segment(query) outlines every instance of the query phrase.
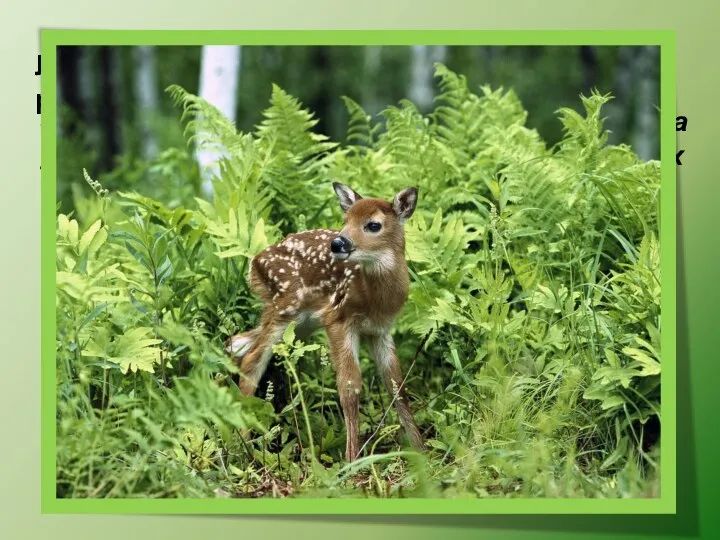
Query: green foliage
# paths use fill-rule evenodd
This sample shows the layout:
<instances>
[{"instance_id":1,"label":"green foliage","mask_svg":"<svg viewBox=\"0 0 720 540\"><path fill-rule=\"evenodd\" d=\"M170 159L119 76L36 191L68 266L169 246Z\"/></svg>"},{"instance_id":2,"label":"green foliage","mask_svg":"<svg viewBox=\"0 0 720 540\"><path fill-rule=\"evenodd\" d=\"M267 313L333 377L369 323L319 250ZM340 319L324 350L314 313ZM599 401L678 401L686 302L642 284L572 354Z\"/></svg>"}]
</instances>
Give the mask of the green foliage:
<instances>
[{"instance_id":1,"label":"green foliage","mask_svg":"<svg viewBox=\"0 0 720 540\"><path fill-rule=\"evenodd\" d=\"M84 196L75 188L75 215L57 215L57 282L58 492L62 497L353 496L487 497L492 496L613 497L654 495L659 465L661 335L658 225L659 163L640 161L628 146L608 146L601 109L610 96L583 96L584 116L565 108L557 112L565 137L552 149L526 124L527 115L514 92L487 88L472 93L465 78L438 64L436 73L441 92L436 109L424 116L408 100L386 108L377 122L346 96L350 129L344 146L312 133L317 120L294 98L274 85L264 120L250 133L239 132L211 106L179 87L169 89L183 113L190 143L223 152L212 203L198 196L197 185L166 181L192 169L190 149L170 148L151 163L140 163L130 177L156 175L152 198L132 180L113 193L85 174L94 195ZM246 282L248 261L256 252L294 230L340 225L341 212L330 187L331 178L350 184L358 193L389 198L408 185L419 186L419 207L405 228L412 281L409 300L394 330L397 347L406 371L424 334L434 331L408 377L407 387L430 450L424 457L403 450L402 435L370 362L362 355L365 385L360 430L368 438L365 456L352 464L343 463L344 427L323 335L297 342L291 327L274 351L281 375L264 383L257 397L241 398L232 377L237 370L221 351L225 338L254 325L260 309Z\"/></svg>"}]
</instances>

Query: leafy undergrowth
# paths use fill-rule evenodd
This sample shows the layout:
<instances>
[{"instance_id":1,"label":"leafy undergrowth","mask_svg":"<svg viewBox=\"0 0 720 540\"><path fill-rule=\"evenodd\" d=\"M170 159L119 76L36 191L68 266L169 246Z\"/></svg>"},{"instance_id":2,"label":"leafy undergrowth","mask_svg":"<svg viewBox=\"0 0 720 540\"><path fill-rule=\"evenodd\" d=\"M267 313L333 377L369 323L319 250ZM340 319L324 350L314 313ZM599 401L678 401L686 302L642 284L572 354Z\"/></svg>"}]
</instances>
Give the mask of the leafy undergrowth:
<instances>
[{"instance_id":1,"label":"leafy undergrowth","mask_svg":"<svg viewBox=\"0 0 720 540\"><path fill-rule=\"evenodd\" d=\"M340 145L312 132L314 117L291 96L275 86L262 123L251 133L240 133L212 107L176 86L169 92L183 111L189 141L225 152L211 202L188 193L187 186L200 184L190 149L169 148L153 162L132 163L133 184L144 191L108 191L85 172L85 190L74 186L74 210L57 215L57 495L63 497L655 497L659 495L660 375L659 162L641 162L628 146L607 146L600 113L609 96L582 97L585 115L566 108L557 112L566 134L558 146L548 149L537 133L524 127L526 114L513 92L484 88L473 94L462 77L437 65L442 94L433 113L423 117L409 101L387 108L377 123L347 97L348 139ZM302 344L288 330L256 397L241 398L235 384L236 369L221 350L227 336L254 325L261 309L245 281L250 256L290 232L316 227L337 227L343 220L329 180L344 182L362 194L388 198L407 185L419 186L419 209L405 227L412 281L410 298L395 328L396 343L407 378L406 388L429 449L423 455L408 451L394 411L365 352L360 355L365 384L361 408L362 457L351 465L343 461L345 434L324 334Z\"/></svg>"}]
</instances>

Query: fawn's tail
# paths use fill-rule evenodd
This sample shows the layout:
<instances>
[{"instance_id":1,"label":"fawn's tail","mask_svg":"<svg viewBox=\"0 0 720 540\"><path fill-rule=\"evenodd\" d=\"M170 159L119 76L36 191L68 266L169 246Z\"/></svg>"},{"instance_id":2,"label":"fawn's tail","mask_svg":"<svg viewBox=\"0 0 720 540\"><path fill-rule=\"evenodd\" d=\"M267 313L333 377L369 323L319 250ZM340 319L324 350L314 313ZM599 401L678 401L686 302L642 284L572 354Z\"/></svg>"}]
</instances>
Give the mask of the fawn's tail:
<instances>
[{"instance_id":1,"label":"fawn's tail","mask_svg":"<svg viewBox=\"0 0 720 540\"><path fill-rule=\"evenodd\" d=\"M257 337L258 329L254 329L249 331L232 336L225 342L225 352L236 359L242 358L251 348Z\"/></svg>"}]
</instances>

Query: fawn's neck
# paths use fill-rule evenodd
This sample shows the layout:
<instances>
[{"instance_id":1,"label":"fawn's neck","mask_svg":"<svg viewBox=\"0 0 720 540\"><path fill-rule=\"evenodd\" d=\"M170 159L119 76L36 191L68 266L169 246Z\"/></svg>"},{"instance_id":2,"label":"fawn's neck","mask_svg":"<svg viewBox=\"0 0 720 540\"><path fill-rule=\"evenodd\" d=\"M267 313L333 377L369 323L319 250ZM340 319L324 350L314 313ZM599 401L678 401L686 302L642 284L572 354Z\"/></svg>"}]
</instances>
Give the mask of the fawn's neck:
<instances>
[{"instance_id":1,"label":"fawn's neck","mask_svg":"<svg viewBox=\"0 0 720 540\"><path fill-rule=\"evenodd\" d=\"M381 316L393 317L400 311L408 296L409 284L408 267L403 253L396 249L383 253L374 261L361 264L361 273L363 280L366 299L371 310Z\"/></svg>"}]
</instances>

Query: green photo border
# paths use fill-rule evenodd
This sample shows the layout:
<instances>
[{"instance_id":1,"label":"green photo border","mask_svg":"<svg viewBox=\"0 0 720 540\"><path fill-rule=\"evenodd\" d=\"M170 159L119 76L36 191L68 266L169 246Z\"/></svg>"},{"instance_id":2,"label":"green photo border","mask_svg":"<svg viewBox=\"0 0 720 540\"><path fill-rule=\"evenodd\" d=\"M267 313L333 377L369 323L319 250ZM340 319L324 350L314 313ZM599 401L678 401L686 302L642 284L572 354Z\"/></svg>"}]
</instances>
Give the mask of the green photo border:
<instances>
[{"instance_id":1,"label":"green photo border","mask_svg":"<svg viewBox=\"0 0 720 540\"><path fill-rule=\"evenodd\" d=\"M412 30L374 31L280 31L76 30L42 29L40 33L43 74L41 78L42 108L41 175L41 513L170 514L544 514L676 514L676 167L675 163L676 69L675 31L664 30L618 31L553 30L481 31ZM630 45L655 45L661 47L661 250L662 378L661 497L653 499L318 499L56 499L56 424L55 329L56 141L56 48L61 45L434 45L590 45L607 46Z\"/></svg>"}]
</instances>

